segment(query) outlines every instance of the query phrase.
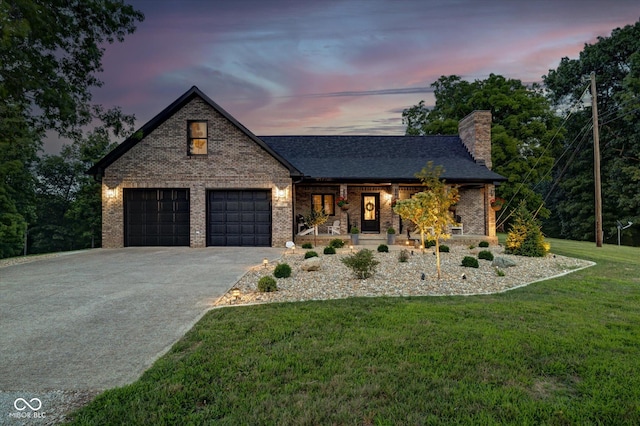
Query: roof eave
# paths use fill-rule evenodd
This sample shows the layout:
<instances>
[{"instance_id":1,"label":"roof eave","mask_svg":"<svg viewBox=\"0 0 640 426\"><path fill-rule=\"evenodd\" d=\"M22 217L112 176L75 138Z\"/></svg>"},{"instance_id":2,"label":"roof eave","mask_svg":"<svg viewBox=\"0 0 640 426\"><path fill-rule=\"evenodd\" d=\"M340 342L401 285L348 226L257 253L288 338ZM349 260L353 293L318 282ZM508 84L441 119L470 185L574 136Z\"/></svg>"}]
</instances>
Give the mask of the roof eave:
<instances>
[{"instance_id":1,"label":"roof eave","mask_svg":"<svg viewBox=\"0 0 640 426\"><path fill-rule=\"evenodd\" d=\"M102 173L105 169L153 131L195 97L198 96L255 142L259 146L285 167L288 169L292 178L297 178L304 175L287 160L274 151L265 143L256 136L242 124L195 86L192 86L190 89L164 109L139 129L131 136L116 147L85 172L87 174L96 176Z\"/></svg>"}]
</instances>

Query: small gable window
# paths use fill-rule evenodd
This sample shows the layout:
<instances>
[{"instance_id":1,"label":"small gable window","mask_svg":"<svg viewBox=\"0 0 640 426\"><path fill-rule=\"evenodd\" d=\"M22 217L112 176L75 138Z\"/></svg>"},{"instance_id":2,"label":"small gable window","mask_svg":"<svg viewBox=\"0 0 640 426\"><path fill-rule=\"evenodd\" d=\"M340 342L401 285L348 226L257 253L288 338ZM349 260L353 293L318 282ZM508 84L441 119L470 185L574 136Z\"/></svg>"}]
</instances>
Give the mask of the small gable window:
<instances>
[{"instance_id":1,"label":"small gable window","mask_svg":"<svg viewBox=\"0 0 640 426\"><path fill-rule=\"evenodd\" d=\"M322 210L326 214L331 215L335 215L334 198L334 194L312 194L312 207L314 211Z\"/></svg>"},{"instance_id":2,"label":"small gable window","mask_svg":"<svg viewBox=\"0 0 640 426\"><path fill-rule=\"evenodd\" d=\"M208 152L208 125L207 121L188 121L188 155L206 155Z\"/></svg>"}]
</instances>

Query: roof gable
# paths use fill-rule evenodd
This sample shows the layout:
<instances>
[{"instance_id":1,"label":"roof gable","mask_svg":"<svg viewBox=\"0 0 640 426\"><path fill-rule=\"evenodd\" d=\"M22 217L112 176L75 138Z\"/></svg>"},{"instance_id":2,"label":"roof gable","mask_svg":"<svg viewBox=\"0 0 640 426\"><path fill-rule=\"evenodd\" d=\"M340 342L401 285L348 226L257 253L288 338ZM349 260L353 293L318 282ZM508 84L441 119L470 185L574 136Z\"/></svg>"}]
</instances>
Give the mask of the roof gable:
<instances>
[{"instance_id":1,"label":"roof gable","mask_svg":"<svg viewBox=\"0 0 640 426\"><path fill-rule=\"evenodd\" d=\"M444 168L443 178L450 182L490 182L505 181L504 177L488 169L483 163L475 161L457 135L447 136L338 136L265 136L259 137L289 161L308 178L329 181L417 181L416 175L429 161Z\"/></svg>"},{"instance_id":2,"label":"roof gable","mask_svg":"<svg viewBox=\"0 0 640 426\"><path fill-rule=\"evenodd\" d=\"M145 124L132 135L107 154L89 169L86 173L93 175L102 175L105 169L151 133L163 123L196 97L199 97L213 109L225 118L284 166L288 169L292 176L301 176L300 172L288 161L261 140L226 111L212 100L194 85L190 89Z\"/></svg>"}]
</instances>

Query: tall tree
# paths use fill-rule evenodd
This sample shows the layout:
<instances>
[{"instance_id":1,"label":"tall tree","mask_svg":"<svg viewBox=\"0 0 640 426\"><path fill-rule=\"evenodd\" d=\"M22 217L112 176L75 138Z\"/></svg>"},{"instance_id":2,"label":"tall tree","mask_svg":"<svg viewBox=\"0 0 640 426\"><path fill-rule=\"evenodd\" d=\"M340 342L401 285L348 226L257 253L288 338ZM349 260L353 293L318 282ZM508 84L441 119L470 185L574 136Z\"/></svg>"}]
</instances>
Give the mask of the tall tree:
<instances>
[{"instance_id":1,"label":"tall tree","mask_svg":"<svg viewBox=\"0 0 640 426\"><path fill-rule=\"evenodd\" d=\"M596 79L600 132L603 210L603 227L606 235L616 236L616 220L630 220L636 223L640 222L640 148L640 48L640 21L632 25L614 29L609 37L599 37L596 43L585 45L578 59L562 58L558 67L543 77L549 96L558 109L566 110L568 134L565 148L568 153L555 171L558 185L552 199L554 215L544 228L552 231L554 235L574 239L594 241L595 237L595 224L592 127L591 108L575 111L566 107L579 102L588 84L587 78L591 72L595 73ZM636 244L640 242L640 232L635 225L630 231L635 232Z\"/></svg>"},{"instance_id":2,"label":"tall tree","mask_svg":"<svg viewBox=\"0 0 640 426\"><path fill-rule=\"evenodd\" d=\"M497 189L497 194L509 202L499 218L502 223L509 217L510 212L517 207L519 200L525 200L531 210L539 209L543 201L540 193L536 191L536 186L550 180L550 171L554 161L555 148L562 135L558 119L553 113L547 100L538 86L527 87L520 81L492 74L486 80L464 81L458 76L443 76L432 84L436 100L435 106L431 109L427 108L423 101L403 112L403 123L407 126L406 133L416 135L449 134L457 134L459 121L474 110L490 110L492 114L492 156L493 170L509 179ZM548 216L550 211L543 207L540 211L541 215Z\"/></svg>"},{"instance_id":3,"label":"tall tree","mask_svg":"<svg viewBox=\"0 0 640 426\"><path fill-rule=\"evenodd\" d=\"M101 224L102 220L101 183L84 173L88 168L114 148L116 144L111 142L114 138L129 135L133 130L133 117L121 114L117 108L110 116L109 122L97 127L88 133L86 137L77 139L71 144L65 145L59 155L45 156L38 162L36 169L37 182L36 187L37 212L38 216L30 236L31 252L46 252L95 247L101 245Z\"/></svg>"},{"instance_id":4,"label":"tall tree","mask_svg":"<svg viewBox=\"0 0 640 426\"><path fill-rule=\"evenodd\" d=\"M31 166L37 159L38 143L33 142L39 140L40 134L30 127L27 119L21 110L10 105L0 103L0 258L13 256L19 254L23 246L24 237L28 224L35 220L34 191L34 180L31 170Z\"/></svg>"},{"instance_id":5,"label":"tall tree","mask_svg":"<svg viewBox=\"0 0 640 426\"><path fill-rule=\"evenodd\" d=\"M0 2L0 94L4 103L23 107L34 124L42 128L55 130L62 135L71 135L90 122L95 112L91 107L91 89L103 85L95 74L102 71L102 57L105 50L105 43L122 42L125 36L134 32L136 22L145 19L143 14L121 0L11 0Z\"/></svg>"},{"instance_id":6,"label":"tall tree","mask_svg":"<svg viewBox=\"0 0 640 426\"><path fill-rule=\"evenodd\" d=\"M45 130L53 130L63 136L76 139L81 137L83 127L96 118L107 122L114 112L91 104L91 89L102 85L96 74L102 70L101 63L106 44L124 40L125 35L134 32L136 21L142 21L143 15L121 0L0 0L0 149L0 191L3 207L0 213L0 237L4 242L0 257L16 254L20 247L15 241L22 241L24 233L35 217L34 179L31 170Z\"/></svg>"}]
</instances>

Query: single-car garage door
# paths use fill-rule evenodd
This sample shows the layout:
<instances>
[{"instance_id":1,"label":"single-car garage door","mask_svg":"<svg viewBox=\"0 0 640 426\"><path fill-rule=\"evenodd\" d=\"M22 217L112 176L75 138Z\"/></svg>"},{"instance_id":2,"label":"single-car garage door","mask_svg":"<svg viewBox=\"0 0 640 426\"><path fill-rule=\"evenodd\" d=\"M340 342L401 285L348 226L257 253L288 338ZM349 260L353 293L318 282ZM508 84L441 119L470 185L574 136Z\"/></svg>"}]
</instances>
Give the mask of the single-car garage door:
<instances>
[{"instance_id":1,"label":"single-car garage door","mask_svg":"<svg viewBox=\"0 0 640 426\"><path fill-rule=\"evenodd\" d=\"M124 196L125 246L190 246L189 189L124 189Z\"/></svg>"},{"instance_id":2,"label":"single-car garage door","mask_svg":"<svg viewBox=\"0 0 640 426\"><path fill-rule=\"evenodd\" d=\"M271 192L263 190L213 190L208 193L207 214L208 218L207 245L212 246L271 246Z\"/></svg>"}]
</instances>

